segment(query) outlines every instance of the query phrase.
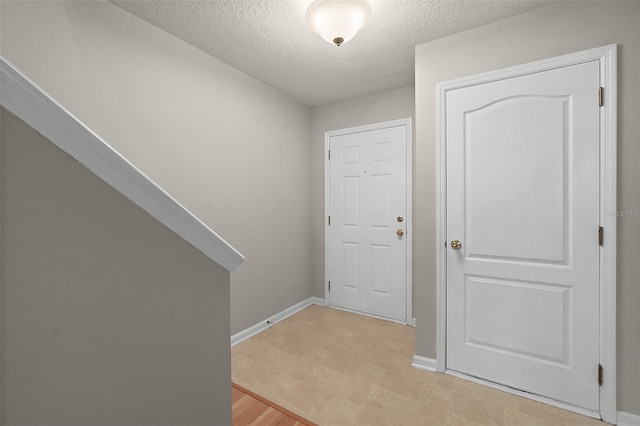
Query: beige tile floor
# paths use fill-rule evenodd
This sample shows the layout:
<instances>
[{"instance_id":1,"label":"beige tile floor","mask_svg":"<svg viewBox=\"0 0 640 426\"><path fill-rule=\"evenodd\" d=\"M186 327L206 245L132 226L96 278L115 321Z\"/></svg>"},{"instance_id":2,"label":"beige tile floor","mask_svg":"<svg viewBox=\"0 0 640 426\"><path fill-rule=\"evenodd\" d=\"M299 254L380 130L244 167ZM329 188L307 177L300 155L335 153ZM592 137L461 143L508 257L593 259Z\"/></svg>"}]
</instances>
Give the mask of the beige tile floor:
<instances>
[{"instance_id":1,"label":"beige tile floor","mask_svg":"<svg viewBox=\"0 0 640 426\"><path fill-rule=\"evenodd\" d=\"M321 425L470 425L543 426L558 425L603 426L605 423L444 374L436 374L410 367L414 352L415 330L411 327L319 306L311 306L232 348L232 375L233 381Z\"/></svg>"}]
</instances>

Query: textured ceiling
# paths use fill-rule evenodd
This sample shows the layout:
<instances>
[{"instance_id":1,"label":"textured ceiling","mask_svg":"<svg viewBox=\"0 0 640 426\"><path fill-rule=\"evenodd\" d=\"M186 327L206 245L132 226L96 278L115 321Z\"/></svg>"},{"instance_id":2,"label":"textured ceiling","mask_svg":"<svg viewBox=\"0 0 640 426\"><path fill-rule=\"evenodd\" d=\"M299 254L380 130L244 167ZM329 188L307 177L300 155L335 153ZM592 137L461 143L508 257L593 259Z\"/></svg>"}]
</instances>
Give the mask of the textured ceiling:
<instances>
[{"instance_id":1,"label":"textured ceiling","mask_svg":"<svg viewBox=\"0 0 640 426\"><path fill-rule=\"evenodd\" d=\"M318 106L414 84L414 49L416 45L522 13L553 3L549 1L527 0L475 0L469 1L447 0L412 1L399 0L371 1L373 14L368 24L350 41L339 47L331 45L312 32L305 20L305 11L311 0L221 0L199 1L153 0L111 0L113 4L164 30L253 77L310 106Z\"/></svg>"}]
</instances>

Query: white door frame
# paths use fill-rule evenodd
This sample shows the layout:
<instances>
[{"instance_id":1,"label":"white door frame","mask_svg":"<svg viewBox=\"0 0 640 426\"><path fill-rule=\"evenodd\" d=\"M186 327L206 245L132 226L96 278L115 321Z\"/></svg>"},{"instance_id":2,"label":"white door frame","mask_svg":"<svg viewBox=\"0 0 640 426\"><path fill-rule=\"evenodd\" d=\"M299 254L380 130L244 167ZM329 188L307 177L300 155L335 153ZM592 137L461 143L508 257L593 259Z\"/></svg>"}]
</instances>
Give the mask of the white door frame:
<instances>
[{"instance_id":1,"label":"white door frame","mask_svg":"<svg viewBox=\"0 0 640 426\"><path fill-rule=\"evenodd\" d=\"M603 420L616 424L616 236L617 158L616 104L617 50L614 44L558 57L436 84L437 192L437 349L436 371L446 373L446 317L447 251L445 247L447 239L447 207L446 132L446 95L448 91L549 70L591 61L600 61L600 84L603 88L600 118L600 224L604 229L604 240L600 250L600 360L604 373L603 383L600 389L600 414ZM536 397L539 401L569 409L576 408L545 398ZM594 381L598 371L594 365ZM599 95L594 92L594 103ZM532 397L529 393L522 396Z\"/></svg>"},{"instance_id":2,"label":"white door frame","mask_svg":"<svg viewBox=\"0 0 640 426\"><path fill-rule=\"evenodd\" d=\"M407 154L405 167L406 171L407 194L405 238L407 246L406 277L406 317L404 322L408 325L415 326L413 319L412 306L412 213L412 148L413 144L412 131L412 118L404 118L395 120L341 129L325 132L324 152L325 174L325 214L324 218L325 228L325 305L330 306L329 277L329 261L328 263L330 249L329 232L330 228L328 223L330 198L330 177L329 142L331 137L350 134L402 126L406 127L407 142L406 150ZM368 315L378 318L389 320L389 318L372 315Z\"/></svg>"}]
</instances>

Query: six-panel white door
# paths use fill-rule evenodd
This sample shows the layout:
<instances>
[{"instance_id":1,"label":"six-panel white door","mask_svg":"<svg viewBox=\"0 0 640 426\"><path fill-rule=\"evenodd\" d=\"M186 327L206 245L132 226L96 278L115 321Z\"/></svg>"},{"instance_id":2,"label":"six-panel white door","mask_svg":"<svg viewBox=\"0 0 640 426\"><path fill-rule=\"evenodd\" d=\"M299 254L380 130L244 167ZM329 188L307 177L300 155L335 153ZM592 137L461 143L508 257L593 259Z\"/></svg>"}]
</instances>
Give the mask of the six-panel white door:
<instances>
[{"instance_id":1,"label":"six-panel white door","mask_svg":"<svg viewBox=\"0 0 640 426\"><path fill-rule=\"evenodd\" d=\"M396 126L388 128L329 136L329 146L331 157L329 164L329 213L331 221L328 231L328 279L331 283L328 305L403 321L406 320L407 254L406 235L398 235L406 232L407 180L406 176L407 148L407 126Z\"/></svg>"},{"instance_id":2,"label":"six-panel white door","mask_svg":"<svg viewBox=\"0 0 640 426\"><path fill-rule=\"evenodd\" d=\"M598 99L599 63L595 61L450 91L446 97L447 215L447 368L591 410L599 409L599 388L597 378L599 359L599 113ZM457 249L451 247L452 240L458 240L462 246Z\"/></svg>"}]
</instances>

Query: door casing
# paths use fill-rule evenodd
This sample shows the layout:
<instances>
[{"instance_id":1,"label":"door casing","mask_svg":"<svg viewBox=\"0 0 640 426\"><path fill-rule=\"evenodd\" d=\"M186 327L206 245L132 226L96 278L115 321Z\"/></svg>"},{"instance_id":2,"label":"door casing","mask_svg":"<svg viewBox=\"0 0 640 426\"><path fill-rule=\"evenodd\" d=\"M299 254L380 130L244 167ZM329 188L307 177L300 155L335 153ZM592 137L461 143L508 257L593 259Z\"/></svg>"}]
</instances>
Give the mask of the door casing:
<instances>
[{"instance_id":1,"label":"door casing","mask_svg":"<svg viewBox=\"0 0 640 426\"><path fill-rule=\"evenodd\" d=\"M604 373L604 379L600 389L600 415L604 421L615 424L617 415L616 408L616 215L610 213L616 211L617 183L617 113L616 109L617 95L617 48L614 44L540 61L436 84L437 195L437 351L436 368L438 372L449 373L446 368L447 298L447 251L445 245L447 241L447 188L446 118L445 100L448 91L582 63L589 61L600 61L600 84L603 89L603 101L600 113L600 224L604 229L603 244L600 248L600 334L600 360ZM546 398L537 396L500 386L495 386L503 390L515 392L523 396L583 414L594 416L594 413ZM594 368L594 377L598 373Z\"/></svg>"},{"instance_id":2,"label":"door casing","mask_svg":"<svg viewBox=\"0 0 640 426\"><path fill-rule=\"evenodd\" d=\"M407 154L405 167L407 187L407 200L405 226L405 238L407 246L406 279L406 318L404 322L408 325L415 326L412 309L412 225L413 221L412 214L412 159L413 155L412 118L395 120L341 129L325 132L324 152L325 174L325 213L324 217L325 231L325 306L329 306L330 302L329 281L330 273L328 260L330 247L328 218L330 214L329 204L330 172L329 148L330 138L334 136L377 130L393 127L405 126L407 138ZM389 318L373 315L370 316L386 320L393 321Z\"/></svg>"}]
</instances>

